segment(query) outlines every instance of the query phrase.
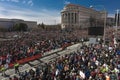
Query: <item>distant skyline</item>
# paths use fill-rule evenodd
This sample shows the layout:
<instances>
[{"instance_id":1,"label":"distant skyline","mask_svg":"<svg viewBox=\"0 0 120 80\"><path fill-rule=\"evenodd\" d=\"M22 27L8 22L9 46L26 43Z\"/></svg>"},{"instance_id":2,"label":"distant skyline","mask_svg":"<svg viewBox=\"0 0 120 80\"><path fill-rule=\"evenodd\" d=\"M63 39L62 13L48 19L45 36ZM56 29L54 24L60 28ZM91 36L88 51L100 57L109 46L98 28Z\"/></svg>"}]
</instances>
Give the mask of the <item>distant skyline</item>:
<instances>
[{"instance_id":1,"label":"distant skyline","mask_svg":"<svg viewBox=\"0 0 120 80\"><path fill-rule=\"evenodd\" d=\"M63 8L65 5L70 3L72 4L76 4L81 5L86 7L90 7L91 5L95 8L99 10L104 10L102 9L106 8L104 9L108 11L109 16L114 17L115 12L116 14L116 9L120 9L120 4L119 6L120 0L110 0L112 1L108 0L0 0L0 18L6 18L11 19L15 18L20 19L33 21L37 21L38 23L42 23L42 22L46 24L56 24L61 22L61 17L60 13Z\"/></svg>"}]
</instances>

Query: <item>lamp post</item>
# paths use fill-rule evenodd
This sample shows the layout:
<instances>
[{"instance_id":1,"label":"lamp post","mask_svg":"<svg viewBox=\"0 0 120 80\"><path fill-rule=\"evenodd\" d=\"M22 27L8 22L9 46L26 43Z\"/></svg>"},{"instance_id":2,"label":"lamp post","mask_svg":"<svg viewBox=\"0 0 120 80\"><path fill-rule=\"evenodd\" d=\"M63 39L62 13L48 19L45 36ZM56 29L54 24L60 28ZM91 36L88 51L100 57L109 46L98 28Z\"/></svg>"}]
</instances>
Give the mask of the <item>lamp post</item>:
<instances>
[{"instance_id":1,"label":"lamp post","mask_svg":"<svg viewBox=\"0 0 120 80\"><path fill-rule=\"evenodd\" d=\"M117 9L116 12L117 12L116 17L116 25L115 30L116 32L115 37L117 41L117 36L118 24L118 19L119 13L119 9Z\"/></svg>"},{"instance_id":2,"label":"lamp post","mask_svg":"<svg viewBox=\"0 0 120 80\"><path fill-rule=\"evenodd\" d=\"M106 27L106 18L107 14L106 16L106 11L104 7L104 32L103 37L104 43L105 45L106 33L105 29Z\"/></svg>"}]
</instances>

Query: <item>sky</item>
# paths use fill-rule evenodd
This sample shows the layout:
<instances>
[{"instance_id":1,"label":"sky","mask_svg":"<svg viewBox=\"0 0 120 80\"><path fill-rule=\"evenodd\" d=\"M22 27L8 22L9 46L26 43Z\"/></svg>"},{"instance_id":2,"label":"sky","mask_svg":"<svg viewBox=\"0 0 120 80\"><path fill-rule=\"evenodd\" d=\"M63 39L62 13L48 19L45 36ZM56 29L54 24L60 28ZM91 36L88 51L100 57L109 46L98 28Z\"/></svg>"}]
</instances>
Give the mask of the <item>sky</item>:
<instances>
[{"instance_id":1,"label":"sky","mask_svg":"<svg viewBox=\"0 0 120 80\"><path fill-rule=\"evenodd\" d=\"M0 18L3 18L14 19L14 18L32 21L37 21L38 24L43 22L45 24L57 24L61 22L61 17L60 13L64 6L71 3L72 4L76 4L81 5L86 7L90 7L92 5L95 9L102 10L104 9L107 10L108 14L108 16L113 17L114 17L114 13L115 14L117 9L120 9L120 0L0 0Z\"/></svg>"}]
</instances>

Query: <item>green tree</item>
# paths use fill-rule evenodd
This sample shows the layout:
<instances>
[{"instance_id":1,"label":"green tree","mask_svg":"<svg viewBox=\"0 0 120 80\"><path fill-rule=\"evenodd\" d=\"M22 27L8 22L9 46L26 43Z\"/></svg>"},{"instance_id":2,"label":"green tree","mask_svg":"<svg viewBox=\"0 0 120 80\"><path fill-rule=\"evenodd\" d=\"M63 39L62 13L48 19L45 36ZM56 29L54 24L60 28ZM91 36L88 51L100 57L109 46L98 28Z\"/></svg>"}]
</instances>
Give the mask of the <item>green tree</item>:
<instances>
[{"instance_id":1,"label":"green tree","mask_svg":"<svg viewBox=\"0 0 120 80\"><path fill-rule=\"evenodd\" d=\"M45 29L45 26L43 22L41 25L42 30L43 29Z\"/></svg>"},{"instance_id":2,"label":"green tree","mask_svg":"<svg viewBox=\"0 0 120 80\"><path fill-rule=\"evenodd\" d=\"M38 28L45 29L46 29L46 25L43 23L39 24L38 23Z\"/></svg>"},{"instance_id":3,"label":"green tree","mask_svg":"<svg viewBox=\"0 0 120 80\"><path fill-rule=\"evenodd\" d=\"M27 31L28 29L28 28L27 24L23 23L17 23L19 24L15 24L12 29L14 30L12 31Z\"/></svg>"},{"instance_id":4,"label":"green tree","mask_svg":"<svg viewBox=\"0 0 120 80\"><path fill-rule=\"evenodd\" d=\"M6 34L5 33L9 30L7 28L3 27L0 26L1 37L0 35L0 37L6 38Z\"/></svg>"},{"instance_id":5,"label":"green tree","mask_svg":"<svg viewBox=\"0 0 120 80\"><path fill-rule=\"evenodd\" d=\"M0 28L0 32L7 32L8 31L7 28L1 27Z\"/></svg>"}]
</instances>

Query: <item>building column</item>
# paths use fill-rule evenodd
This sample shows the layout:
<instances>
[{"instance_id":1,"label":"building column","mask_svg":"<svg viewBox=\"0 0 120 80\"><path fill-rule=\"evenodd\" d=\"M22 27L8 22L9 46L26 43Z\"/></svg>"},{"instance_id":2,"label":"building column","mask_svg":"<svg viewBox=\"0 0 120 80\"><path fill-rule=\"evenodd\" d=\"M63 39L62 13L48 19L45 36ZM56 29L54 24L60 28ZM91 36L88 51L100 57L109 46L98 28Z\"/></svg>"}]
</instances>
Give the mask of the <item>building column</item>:
<instances>
[{"instance_id":1,"label":"building column","mask_svg":"<svg viewBox=\"0 0 120 80\"><path fill-rule=\"evenodd\" d=\"M68 26L68 13L66 13L66 23Z\"/></svg>"},{"instance_id":2,"label":"building column","mask_svg":"<svg viewBox=\"0 0 120 80\"><path fill-rule=\"evenodd\" d=\"M71 21L73 25L74 23L74 13L72 11L71 16Z\"/></svg>"},{"instance_id":3,"label":"building column","mask_svg":"<svg viewBox=\"0 0 120 80\"><path fill-rule=\"evenodd\" d=\"M64 13L62 13L61 18L62 16L61 22L64 23L63 19L64 21Z\"/></svg>"},{"instance_id":4,"label":"building column","mask_svg":"<svg viewBox=\"0 0 120 80\"><path fill-rule=\"evenodd\" d=\"M65 19L64 21L65 17L65 14L63 12L63 23L65 23Z\"/></svg>"},{"instance_id":5,"label":"building column","mask_svg":"<svg viewBox=\"0 0 120 80\"><path fill-rule=\"evenodd\" d=\"M76 13L76 23L80 22L79 21L79 15L80 14Z\"/></svg>"},{"instance_id":6,"label":"building column","mask_svg":"<svg viewBox=\"0 0 120 80\"><path fill-rule=\"evenodd\" d=\"M66 23L66 13L64 13L64 23Z\"/></svg>"},{"instance_id":7,"label":"building column","mask_svg":"<svg viewBox=\"0 0 120 80\"><path fill-rule=\"evenodd\" d=\"M72 13L70 13L70 26L72 22Z\"/></svg>"},{"instance_id":8,"label":"building column","mask_svg":"<svg viewBox=\"0 0 120 80\"><path fill-rule=\"evenodd\" d=\"M68 13L68 25L70 25L70 13Z\"/></svg>"},{"instance_id":9,"label":"building column","mask_svg":"<svg viewBox=\"0 0 120 80\"><path fill-rule=\"evenodd\" d=\"M75 13L73 13L73 22L75 25Z\"/></svg>"},{"instance_id":10,"label":"building column","mask_svg":"<svg viewBox=\"0 0 120 80\"><path fill-rule=\"evenodd\" d=\"M77 22L77 16L75 12L75 25Z\"/></svg>"}]
</instances>

